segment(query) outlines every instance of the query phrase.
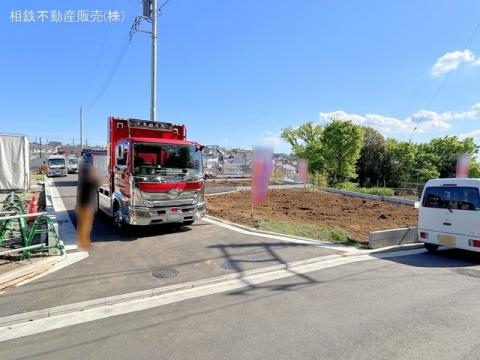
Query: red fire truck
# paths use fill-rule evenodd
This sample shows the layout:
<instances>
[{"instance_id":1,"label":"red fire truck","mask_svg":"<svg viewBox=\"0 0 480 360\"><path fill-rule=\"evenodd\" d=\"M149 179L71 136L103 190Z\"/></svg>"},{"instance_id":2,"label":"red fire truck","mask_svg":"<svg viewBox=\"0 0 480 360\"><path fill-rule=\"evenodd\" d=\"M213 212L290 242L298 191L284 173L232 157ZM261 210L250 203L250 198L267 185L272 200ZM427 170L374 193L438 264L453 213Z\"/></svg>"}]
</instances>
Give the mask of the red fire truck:
<instances>
[{"instance_id":1,"label":"red fire truck","mask_svg":"<svg viewBox=\"0 0 480 360\"><path fill-rule=\"evenodd\" d=\"M205 211L203 162L202 155L203 146L195 142L186 140L186 127L182 125L174 125L170 123L111 117L108 120L108 145L107 149L108 171L103 184L99 189L98 208L112 217L117 227L121 229L128 225L146 225L168 223L182 223L189 226L197 219L203 217Z\"/></svg>"}]
</instances>

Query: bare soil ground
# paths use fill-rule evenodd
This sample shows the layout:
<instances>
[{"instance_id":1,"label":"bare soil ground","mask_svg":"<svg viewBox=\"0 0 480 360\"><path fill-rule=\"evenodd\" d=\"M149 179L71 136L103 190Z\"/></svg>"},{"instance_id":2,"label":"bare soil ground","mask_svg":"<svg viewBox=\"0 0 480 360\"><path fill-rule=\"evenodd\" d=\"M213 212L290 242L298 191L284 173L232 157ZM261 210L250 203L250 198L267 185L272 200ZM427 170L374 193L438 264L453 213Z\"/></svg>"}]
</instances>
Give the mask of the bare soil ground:
<instances>
[{"instance_id":1,"label":"bare soil ground","mask_svg":"<svg viewBox=\"0 0 480 360\"><path fill-rule=\"evenodd\" d=\"M348 232L353 239L364 242L368 241L368 233L372 231L413 226L417 226L418 211L412 207L371 200L367 200L325 192L316 192L295 189L290 190L269 190L268 199L264 204L255 207L255 219L251 219L250 192L233 193L215 197L208 197L207 208L208 214L230 221L250 226L256 226L258 221L262 219L284 221L293 221L297 223L313 224L327 228L339 228Z\"/></svg>"}]
</instances>

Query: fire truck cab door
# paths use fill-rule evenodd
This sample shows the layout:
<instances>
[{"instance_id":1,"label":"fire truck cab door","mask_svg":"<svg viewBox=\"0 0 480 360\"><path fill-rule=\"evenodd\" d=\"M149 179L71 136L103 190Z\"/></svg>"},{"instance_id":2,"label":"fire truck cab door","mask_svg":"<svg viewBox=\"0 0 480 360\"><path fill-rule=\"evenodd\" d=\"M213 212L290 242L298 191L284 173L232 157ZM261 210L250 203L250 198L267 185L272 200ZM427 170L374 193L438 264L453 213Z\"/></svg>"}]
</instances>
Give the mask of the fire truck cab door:
<instances>
[{"instance_id":1,"label":"fire truck cab door","mask_svg":"<svg viewBox=\"0 0 480 360\"><path fill-rule=\"evenodd\" d=\"M130 162L129 159L130 155L128 142L119 142L116 147L116 158L114 180L114 190L119 192L125 196L130 196L130 183L129 178L130 174L129 167Z\"/></svg>"}]
</instances>

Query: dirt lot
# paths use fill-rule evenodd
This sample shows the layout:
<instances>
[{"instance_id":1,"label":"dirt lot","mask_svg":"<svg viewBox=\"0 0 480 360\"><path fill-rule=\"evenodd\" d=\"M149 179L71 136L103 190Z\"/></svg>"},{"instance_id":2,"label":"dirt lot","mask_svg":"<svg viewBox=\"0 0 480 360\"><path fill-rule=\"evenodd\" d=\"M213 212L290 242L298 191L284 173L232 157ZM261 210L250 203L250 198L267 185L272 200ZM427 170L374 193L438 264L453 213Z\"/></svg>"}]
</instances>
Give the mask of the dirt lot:
<instances>
[{"instance_id":1,"label":"dirt lot","mask_svg":"<svg viewBox=\"0 0 480 360\"><path fill-rule=\"evenodd\" d=\"M311 192L303 190L270 190L267 202L255 208L255 221L251 217L250 192L233 193L221 196L208 197L207 208L208 214L231 221L251 226L256 226L258 221L262 219L285 221L294 221L298 223L313 224L329 228L341 228L348 232L353 239L366 242L370 231L412 226L417 224L418 211L411 206L399 205L383 202L356 198L324 192Z\"/></svg>"}]
</instances>

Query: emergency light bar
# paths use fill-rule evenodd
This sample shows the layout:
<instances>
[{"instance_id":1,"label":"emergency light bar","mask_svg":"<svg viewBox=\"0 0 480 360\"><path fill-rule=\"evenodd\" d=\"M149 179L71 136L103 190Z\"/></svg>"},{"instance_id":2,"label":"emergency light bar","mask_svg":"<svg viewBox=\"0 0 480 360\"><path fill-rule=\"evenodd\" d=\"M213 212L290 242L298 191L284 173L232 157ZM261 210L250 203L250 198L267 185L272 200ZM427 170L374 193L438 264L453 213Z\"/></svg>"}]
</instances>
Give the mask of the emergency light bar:
<instances>
[{"instance_id":1,"label":"emergency light bar","mask_svg":"<svg viewBox=\"0 0 480 360\"><path fill-rule=\"evenodd\" d=\"M129 128L133 128L154 129L166 131L172 131L174 126L170 123L162 122L157 122L142 120L132 119L128 120L129 124Z\"/></svg>"}]
</instances>

